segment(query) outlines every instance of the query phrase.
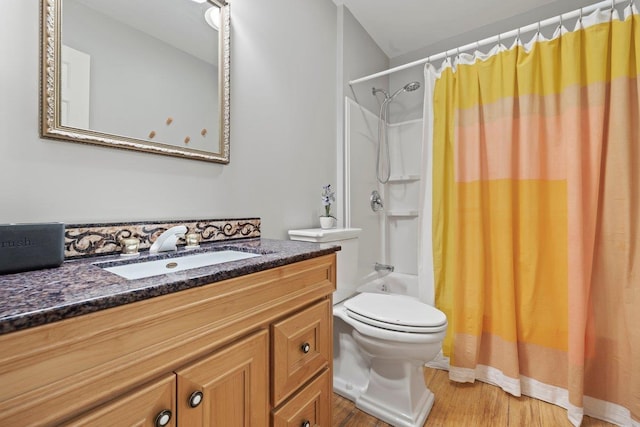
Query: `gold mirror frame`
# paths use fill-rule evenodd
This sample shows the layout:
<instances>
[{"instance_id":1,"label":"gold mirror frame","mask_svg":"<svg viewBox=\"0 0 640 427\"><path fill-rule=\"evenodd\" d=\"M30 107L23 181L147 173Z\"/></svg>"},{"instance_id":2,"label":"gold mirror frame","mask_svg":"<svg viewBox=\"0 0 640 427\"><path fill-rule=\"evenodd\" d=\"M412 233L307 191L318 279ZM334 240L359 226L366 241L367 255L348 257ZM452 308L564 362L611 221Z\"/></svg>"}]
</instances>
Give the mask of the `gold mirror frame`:
<instances>
[{"instance_id":1,"label":"gold mirror frame","mask_svg":"<svg viewBox=\"0 0 640 427\"><path fill-rule=\"evenodd\" d=\"M221 25L219 37L219 54L218 62L220 71L218 76L219 98L219 152L190 149L136 138L65 126L61 125L60 102L61 98L60 77L61 49L61 22L62 0L41 0L41 70L40 74L41 84L40 100L41 108L40 133L41 137L152 153L218 163L229 164L230 138L230 23L229 4L224 0L207 0L211 3L219 7L221 11Z\"/></svg>"}]
</instances>

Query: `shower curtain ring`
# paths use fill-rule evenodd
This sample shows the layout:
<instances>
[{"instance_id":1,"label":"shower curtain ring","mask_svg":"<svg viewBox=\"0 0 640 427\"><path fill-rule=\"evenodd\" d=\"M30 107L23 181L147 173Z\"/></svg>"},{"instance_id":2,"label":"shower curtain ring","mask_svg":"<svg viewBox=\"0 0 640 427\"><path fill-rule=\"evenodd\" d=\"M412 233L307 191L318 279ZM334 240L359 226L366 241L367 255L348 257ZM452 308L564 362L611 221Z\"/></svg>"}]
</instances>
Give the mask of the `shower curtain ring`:
<instances>
[{"instance_id":1,"label":"shower curtain ring","mask_svg":"<svg viewBox=\"0 0 640 427\"><path fill-rule=\"evenodd\" d=\"M583 21L582 23L583 14L583 10L584 9L580 8L579 15L579 23L582 28Z\"/></svg>"},{"instance_id":2,"label":"shower curtain ring","mask_svg":"<svg viewBox=\"0 0 640 427\"><path fill-rule=\"evenodd\" d=\"M537 26L537 35L539 36L541 33L541 25L540 21L538 21Z\"/></svg>"}]
</instances>

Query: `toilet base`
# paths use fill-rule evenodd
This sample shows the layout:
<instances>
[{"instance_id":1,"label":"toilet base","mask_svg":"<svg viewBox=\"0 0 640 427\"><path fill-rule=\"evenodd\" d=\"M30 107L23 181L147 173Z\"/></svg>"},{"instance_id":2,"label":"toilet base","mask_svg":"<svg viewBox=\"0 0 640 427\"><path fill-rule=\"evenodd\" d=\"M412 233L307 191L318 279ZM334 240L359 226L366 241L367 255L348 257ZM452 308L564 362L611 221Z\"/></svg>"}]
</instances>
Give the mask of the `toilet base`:
<instances>
[{"instance_id":1,"label":"toilet base","mask_svg":"<svg viewBox=\"0 0 640 427\"><path fill-rule=\"evenodd\" d=\"M352 383L344 381L342 378L338 378L334 376L333 392L353 402L356 402L358 397L362 394L364 390L360 387L356 386Z\"/></svg>"},{"instance_id":2,"label":"toilet base","mask_svg":"<svg viewBox=\"0 0 640 427\"><path fill-rule=\"evenodd\" d=\"M422 427L434 403L434 395L426 386L424 381L423 362L415 359L401 360L396 358L378 354L378 357L371 357L369 372L369 381L363 393L355 399L356 407L396 427ZM354 337L363 345L376 343L354 331Z\"/></svg>"},{"instance_id":3,"label":"toilet base","mask_svg":"<svg viewBox=\"0 0 640 427\"><path fill-rule=\"evenodd\" d=\"M424 424L434 404L434 394L427 388L426 392L418 404L414 413L409 415L398 411L396 408L392 408L376 399L372 399L365 395L361 395L356 401L356 407L361 410L395 427L422 427Z\"/></svg>"}]
</instances>

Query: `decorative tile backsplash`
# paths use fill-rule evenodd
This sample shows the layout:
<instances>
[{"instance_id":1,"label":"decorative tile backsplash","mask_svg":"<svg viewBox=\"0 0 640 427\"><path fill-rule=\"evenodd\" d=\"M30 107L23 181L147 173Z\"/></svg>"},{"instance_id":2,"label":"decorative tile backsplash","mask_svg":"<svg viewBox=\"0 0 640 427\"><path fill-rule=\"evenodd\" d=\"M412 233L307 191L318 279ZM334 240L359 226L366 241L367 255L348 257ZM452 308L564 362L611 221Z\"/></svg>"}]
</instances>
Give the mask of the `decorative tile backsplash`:
<instances>
[{"instance_id":1,"label":"decorative tile backsplash","mask_svg":"<svg viewBox=\"0 0 640 427\"><path fill-rule=\"evenodd\" d=\"M170 228L177 225L185 225L188 229L188 233L199 233L201 242L209 242L260 237L261 218L248 218L246 219L213 219L155 222L119 223L65 225L65 258L70 259L88 256L113 254L121 251L121 239L133 237L140 239L139 249L148 249L160 234Z\"/></svg>"}]
</instances>

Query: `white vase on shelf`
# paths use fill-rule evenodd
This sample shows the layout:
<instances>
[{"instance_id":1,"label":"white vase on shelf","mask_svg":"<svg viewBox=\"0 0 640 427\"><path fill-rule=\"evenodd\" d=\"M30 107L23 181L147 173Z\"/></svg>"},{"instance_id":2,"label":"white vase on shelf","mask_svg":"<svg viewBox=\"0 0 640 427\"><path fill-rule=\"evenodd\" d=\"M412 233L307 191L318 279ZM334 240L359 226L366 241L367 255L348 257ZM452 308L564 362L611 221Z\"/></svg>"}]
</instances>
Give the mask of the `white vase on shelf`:
<instances>
[{"instance_id":1,"label":"white vase on shelf","mask_svg":"<svg viewBox=\"0 0 640 427\"><path fill-rule=\"evenodd\" d=\"M336 219L332 217L328 216L321 216L320 219L320 227L323 229L328 229L335 228L336 226Z\"/></svg>"}]
</instances>

